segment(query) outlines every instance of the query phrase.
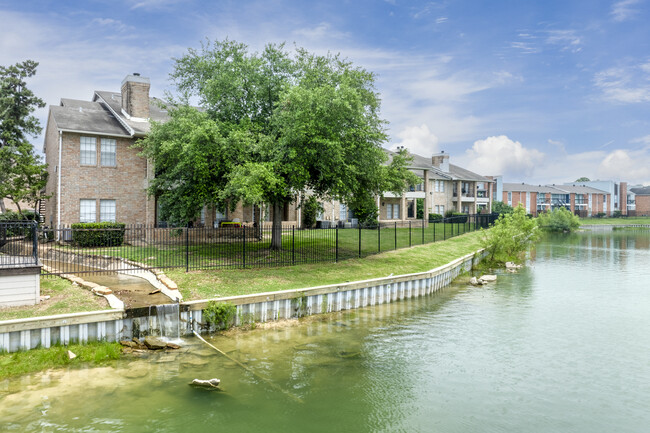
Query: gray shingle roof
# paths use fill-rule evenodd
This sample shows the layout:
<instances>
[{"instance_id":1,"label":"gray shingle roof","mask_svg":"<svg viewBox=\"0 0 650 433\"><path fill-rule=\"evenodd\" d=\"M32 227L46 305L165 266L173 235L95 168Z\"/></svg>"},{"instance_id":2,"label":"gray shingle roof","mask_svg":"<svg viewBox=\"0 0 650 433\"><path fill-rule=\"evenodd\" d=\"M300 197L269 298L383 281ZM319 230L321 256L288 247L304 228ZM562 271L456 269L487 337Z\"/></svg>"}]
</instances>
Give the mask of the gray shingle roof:
<instances>
[{"instance_id":1,"label":"gray shingle roof","mask_svg":"<svg viewBox=\"0 0 650 433\"><path fill-rule=\"evenodd\" d=\"M433 166L431 157L428 158L417 154L409 153L409 154L413 159L408 167L413 170L430 170L430 179L460 180L486 182L494 182L485 177L455 165L449 164L450 172L445 172L436 167ZM384 150L389 157L389 164L392 160L392 158L396 153L389 150L385 149ZM421 176L421 173L415 173Z\"/></svg>"},{"instance_id":2,"label":"gray shingle roof","mask_svg":"<svg viewBox=\"0 0 650 433\"><path fill-rule=\"evenodd\" d=\"M130 134L110 112L100 104L93 102L64 99L61 106L51 106L50 111L56 123L58 128L66 130L124 136L130 136Z\"/></svg>"},{"instance_id":3,"label":"gray shingle roof","mask_svg":"<svg viewBox=\"0 0 650 433\"><path fill-rule=\"evenodd\" d=\"M529 192L544 193L549 193L560 194L564 192L552 186L544 185L532 185L520 183L503 183L503 191Z\"/></svg>"},{"instance_id":4,"label":"gray shingle roof","mask_svg":"<svg viewBox=\"0 0 650 433\"><path fill-rule=\"evenodd\" d=\"M638 187L630 188L630 191L634 193L636 195L650 195L650 186L645 186L647 187Z\"/></svg>"},{"instance_id":5,"label":"gray shingle roof","mask_svg":"<svg viewBox=\"0 0 650 433\"><path fill-rule=\"evenodd\" d=\"M602 194L606 193L605 191L595 188L584 185L571 184L573 185L557 185L556 188L569 193L584 194Z\"/></svg>"},{"instance_id":6,"label":"gray shingle roof","mask_svg":"<svg viewBox=\"0 0 650 433\"><path fill-rule=\"evenodd\" d=\"M490 182L494 182L489 179L485 177L471 171L455 165L450 163L449 166L450 173L454 180L465 180L469 181Z\"/></svg>"},{"instance_id":7,"label":"gray shingle roof","mask_svg":"<svg viewBox=\"0 0 650 433\"><path fill-rule=\"evenodd\" d=\"M118 114L121 118L134 132L135 136L142 136L147 134L150 130L150 123L147 121L134 121L121 114L121 106L122 98L121 93L117 92L101 91L95 91L95 100L100 100L106 103L114 112ZM154 121L163 122L167 121L169 118L167 111L160 106L165 103L157 98L150 98L149 112L149 118Z\"/></svg>"}]
</instances>

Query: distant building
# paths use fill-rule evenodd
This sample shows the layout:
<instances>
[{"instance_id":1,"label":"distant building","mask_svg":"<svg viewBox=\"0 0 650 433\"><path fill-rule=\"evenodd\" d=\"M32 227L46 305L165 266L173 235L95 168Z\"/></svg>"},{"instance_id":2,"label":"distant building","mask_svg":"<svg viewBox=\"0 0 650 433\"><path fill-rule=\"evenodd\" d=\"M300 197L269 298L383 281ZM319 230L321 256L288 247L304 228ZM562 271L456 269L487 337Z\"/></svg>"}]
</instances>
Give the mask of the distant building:
<instances>
[{"instance_id":1,"label":"distant building","mask_svg":"<svg viewBox=\"0 0 650 433\"><path fill-rule=\"evenodd\" d=\"M628 215L627 191L628 187L626 182L616 182L609 180L602 181L597 179L596 181L570 182L565 183L564 185L582 185L598 189L607 192L612 199L612 202L608 203L603 212L609 216L613 215L615 211L620 211L622 215Z\"/></svg>"},{"instance_id":2,"label":"distant building","mask_svg":"<svg viewBox=\"0 0 650 433\"><path fill-rule=\"evenodd\" d=\"M605 212L611 202L611 196L604 191L591 187L579 185L531 185L523 183L503 183L502 201L515 208L520 204L525 208L526 212L535 216L547 211L551 211L556 208L563 207L580 216L587 217Z\"/></svg>"},{"instance_id":3,"label":"distant building","mask_svg":"<svg viewBox=\"0 0 650 433\"><path fill-rule=\"evenodd\" d=\"M635 209L635 216L650 216L650 186L644 186L642 187L631 187L629 191L633 194L633 198Z\"/></svg>"}]
</instances>

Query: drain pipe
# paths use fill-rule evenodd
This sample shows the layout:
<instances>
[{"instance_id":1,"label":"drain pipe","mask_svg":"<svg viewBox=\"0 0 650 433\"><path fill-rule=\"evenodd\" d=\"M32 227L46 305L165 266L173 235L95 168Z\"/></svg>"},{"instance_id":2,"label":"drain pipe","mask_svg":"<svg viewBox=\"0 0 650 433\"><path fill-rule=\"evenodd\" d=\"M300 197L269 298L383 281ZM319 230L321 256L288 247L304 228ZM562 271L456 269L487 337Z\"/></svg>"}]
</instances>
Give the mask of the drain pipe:
<instances>
[{"instance_id":1,"label":"drain pipe","mask_svg":"<svg viewBox=\"0 0 650 433\"><path fill-rule=\"evenodd\" d=\"M213 345L208 342L202 337L194 330L192 330L193 334L200 340L207 345L225 357L229 360L233 362L258 379L264 382L272 388L281 392L295 401L299 403L305 403L302 399L295 395L285 390L276 384L254 372L253 370L243 364L239 361L233 358Z\"/></svg>"},{"instance_id":2,"label":"drain pipe","mask_svg":"<svg viewBox=\"0 0 650 433\"><path fill-rule=\"evenodd\" d=\"M60 229L61 223L61 189L62 155L62 131L63 130L59 129L58 163L57 196L57 229ZM56 230L58 242L61 234L60 230Z\"/></svg>"}]
</instances>

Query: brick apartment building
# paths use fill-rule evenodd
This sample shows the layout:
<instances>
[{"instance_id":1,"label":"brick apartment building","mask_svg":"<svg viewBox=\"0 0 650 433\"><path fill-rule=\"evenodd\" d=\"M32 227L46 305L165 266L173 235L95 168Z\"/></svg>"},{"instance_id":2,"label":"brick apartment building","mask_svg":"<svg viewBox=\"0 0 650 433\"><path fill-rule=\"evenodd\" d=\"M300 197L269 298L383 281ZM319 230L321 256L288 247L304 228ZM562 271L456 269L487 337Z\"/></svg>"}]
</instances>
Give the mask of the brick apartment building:
<instances>
[{"instance_id":1,"label":"brick apartment building","mask_svg":"<svg viewBox=\"0 0 650 433\"><path fill-rule=\"evenodd\" d=\"M542 212L549 211L559 207L564 207L572 212L586 217L602 213L611 214L611 195L602 190L582 185L531 185L523 183L503 183L502 201L515 208L520 204L525 208L526 212L536 216Z\"/></svg>"},{"instance_id":2,"label":"brick apartment building","mask_svg":"<svg viewBox=\"0 0 650 433\"><path fill-rule=\"evenodd\" d=\"M49 174L46 193L52 197L45 204L44 223L52 227L80 222L117 221L132 225L161 225L156 200L147 194L147 186L153 174L153 165L132 146L150 131L150 121L163 122L170 119L160 99L150 97L150 80L137 74L124 77L119 92L95 91L90 101L62 98L58 106L50 106L46 130L44 148ZM414 155L410 169L421 177L422 182L398 198L388 192L377 198L381 221L405 221L416 218L417 199L423 200L425 212L443 214L448 210L471 213L491 210L490 179L449 163L449 155L442 153L430 158ZM272 215L270 207L260 203L260 206L238 206L234 212L205 206L197 220L197 224L212 226L222 220L233 220L248 223L270 223ZM335 201L323 202L324 211L317 217L334 225L348 221L354 216L345 204ZM296 203L286 205L283 211L283 225L301 227L301 211L298 204L303 193L298 193Z\"/></svg>"},{"instance_id":3,"label":"brick apartment building","mask_svg":"<svg viewBox=\"0 0 650 433\"><path fill-rule=\"evenodd\" d=\"M634 200L635 216L650 216L650 186L646 186L644 187L631 187L629 191L633 194Z\"/></svg>"},{"instance_id":4,"label":"brick apartment building","mask_svg":"<svg viewBox=\"0 0 650 433\"><path fill-rule=\"evenodd\" d=\"M46 130L44 148L49 174L46 193L51 195L45 206L45 223L50 226L67 225L78 222L118 221L128 224L152 225L160 223L158 210L155 199L148 196L146 189L153 172L152 164L138 154L139 150L132 145L150 131L150 120L165 122L169 117L160 99L149 97L150 80L137 74L126 76L122 82L120 92L95 91L90 102L63 98L58 106L50 106ZM270 211L264 212L266 208L255 206L244 207L240 205L233 213L226 209L223 213L213 208L204 208L200 217L200 223L211 225L220 220L227 219L251 222L270 218ZM299 211L294 204L284 208L283 220L296 221L299 217Z\"/></svg>"}]
</instances>

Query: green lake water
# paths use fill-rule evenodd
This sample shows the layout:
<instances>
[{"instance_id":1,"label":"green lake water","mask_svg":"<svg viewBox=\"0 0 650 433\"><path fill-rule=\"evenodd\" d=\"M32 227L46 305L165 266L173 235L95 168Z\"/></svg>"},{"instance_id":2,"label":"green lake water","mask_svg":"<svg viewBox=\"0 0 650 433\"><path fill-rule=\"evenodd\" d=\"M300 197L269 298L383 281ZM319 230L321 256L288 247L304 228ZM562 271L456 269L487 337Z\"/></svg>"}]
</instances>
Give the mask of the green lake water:
<instances>
[{"instance_id":1,"label":"green lake water","mask_svg":"<svg viewBox=\"0 0 650 433\"><path fill-rule=\"evenodd\" d=\"M532 251L526 267L516 274L499 273L498 282L476 288L457 283L432 296L306 320L295 325L243 332L230 337L210 336L207 340L244 364L254 375L195 339L186 339L181 350L118 363L111 367L51 371L0 382L0 431L31 432L569 432L650 432L650 230L584 233L546 238ZM194 378L208 379L216 377L222 380L222 391L195 389L187 385Z\"/></svg>"}]
</instances>

